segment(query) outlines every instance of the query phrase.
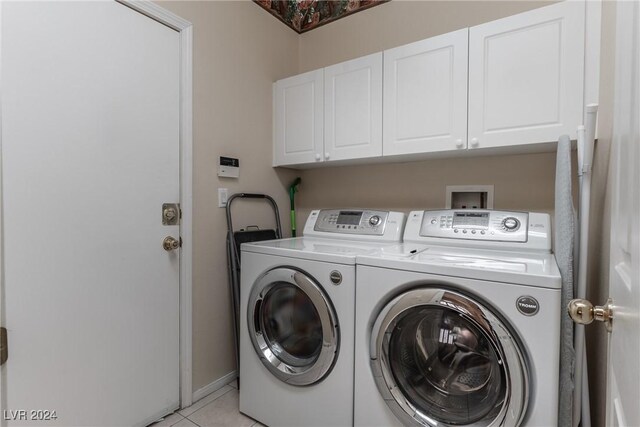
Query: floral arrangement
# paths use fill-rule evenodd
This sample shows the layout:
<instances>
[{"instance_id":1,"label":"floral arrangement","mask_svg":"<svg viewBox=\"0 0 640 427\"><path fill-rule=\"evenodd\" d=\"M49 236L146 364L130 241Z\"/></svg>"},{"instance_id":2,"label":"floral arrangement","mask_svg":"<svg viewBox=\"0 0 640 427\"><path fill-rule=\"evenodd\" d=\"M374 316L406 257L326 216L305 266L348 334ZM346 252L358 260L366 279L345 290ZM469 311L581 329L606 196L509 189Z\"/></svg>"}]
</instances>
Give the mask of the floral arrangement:
<instances>
[{"instance_id":1,"label":"floral arrangement","mask_svg":"<svg viewBox=\"0 0 640 427\"><path fill-rule=\"evenodd\" d=\"M297 32L302 33L358 11L384 3L391 0L255 0L253 1L274 15Z\"/></svg>"}]
</instances>

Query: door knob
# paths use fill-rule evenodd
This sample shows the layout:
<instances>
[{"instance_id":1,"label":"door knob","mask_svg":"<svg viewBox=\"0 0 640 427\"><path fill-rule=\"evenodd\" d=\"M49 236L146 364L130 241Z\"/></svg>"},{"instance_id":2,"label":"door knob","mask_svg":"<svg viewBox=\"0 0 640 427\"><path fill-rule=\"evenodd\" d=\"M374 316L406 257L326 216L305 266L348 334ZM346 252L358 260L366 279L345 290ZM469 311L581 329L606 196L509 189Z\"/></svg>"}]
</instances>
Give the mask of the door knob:
<instances>
[{"instance_id":1,"label":"door knob","mask_svg":"<svg viewBox=\"0 0 640 427\"><path fill-rule=\"evenodd\" d=\"M590 301L583 299L575 299L570 301L567 308L571 318L575 323L587 325L593 322L594 320L604 322L608 332L611 332L612 328L613 315L611 298L609 298L604 306L594 306Z\"/></svg>"},{"instance_id":2,"label":"door knob","mask_svg":"<svg viewBox=\"0 0 640 427\"><path fill-rule=\"evenodd\" d=\"M478 138L472 138L471 141L471 146L475 148L479 146L479 142Z\"/></svg>"},{"instance_id":3,"label":"door knob","mask_svg":"<svg viewBox=\"0 0 640 427\"><path fill-rule=\"evenodd\" d=\"M463 148L463 143L462 139L456 139L455 143L457 148L459 149Z\"/></svg>"},{"instance_id":4,"label":"door knob","mask_svg":"<svg viewBox=\"0 0 640 427\"><path fill-rule=\"evenodd\" d=\"M317 161L321 160L321 155L317 153L315 156L315 160Z\"/></svg>"},{"instance_id":5,"label":"door knob","mask_svg":"<svg viewBox=\"0 0 640 427\"><path fill-rule=\"evenodd\" d=\"M168 236L164 238L163 243L163 247L166 251L170 251L175 250L181 247L181 243L180 239L175 239L174 237Z\"/></svg>"}]
</instances>

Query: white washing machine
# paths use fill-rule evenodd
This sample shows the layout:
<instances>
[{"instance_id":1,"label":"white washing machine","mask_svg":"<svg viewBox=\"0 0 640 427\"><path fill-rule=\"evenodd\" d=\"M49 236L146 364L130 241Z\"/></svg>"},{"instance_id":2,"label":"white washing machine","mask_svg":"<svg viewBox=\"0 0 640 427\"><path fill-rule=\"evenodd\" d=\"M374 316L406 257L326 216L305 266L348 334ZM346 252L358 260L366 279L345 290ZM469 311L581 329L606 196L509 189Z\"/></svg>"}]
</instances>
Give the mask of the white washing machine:
<instances>
[{"instance_id":1,"label":"white washing machine","mask_svg":"<svg viewBox=\"0 0 640 427\"><path fill-rule=\"evenodd\" d=\"M456 211L411 211L405 230L404 241L427 244L428 248L410 257L399 257L390 250L388 255L364 255L357 258L354 424L358 426L553 426L557 424L558 397L561 278L550 245L550 220L547 214L468 210ZM400 245L396 252L403 253Z\"/></svg>"},{"instance_id":2,"label":"white washing machine","mask_svg":"<svg viewBox=\"0 0 640 427\"><path fill-rule=\"evenodd\" d=\"M313 211L306 223L302 237L242 245L240 353L240 411L264 424L272 426L346 426L353 424L353 377L356 256L376 252L380 247L398 244L401 239L406 217L404 213L354 209Z\"/></svg>"}]
</instances>

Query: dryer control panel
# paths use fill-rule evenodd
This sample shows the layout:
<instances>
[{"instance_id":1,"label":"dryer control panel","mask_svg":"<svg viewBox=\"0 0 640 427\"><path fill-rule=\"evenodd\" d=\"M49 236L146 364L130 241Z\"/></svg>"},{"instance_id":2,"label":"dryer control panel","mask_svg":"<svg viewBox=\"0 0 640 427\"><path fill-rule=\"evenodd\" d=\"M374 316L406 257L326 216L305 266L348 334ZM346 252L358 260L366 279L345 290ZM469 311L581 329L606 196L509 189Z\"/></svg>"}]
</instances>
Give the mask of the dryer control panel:
<instances>
[{"instance_id":1,"label":"dryer control panel","mask_svg":"<svg viewBox=\"0 0 640 427\"><path fill-rule=\"evenodd\" d=\"M404 213L398 212L363 209L325 209L312 211L304 228L304 236L312 236L347 239L384 241L397 242L401 241L406 217Z\"/></svg>"},{"instance_id":2,"label":"dryer control panel","mask_svg":"<svg viewBox=\"0 0 640 427\"><path fill-rule=\"evenodd\" d=\"M410 213L404 235L404 241L419 242L452 246L463 246L508 249L549 251L551 247L550 226L550 219L549 214L508 211L467 209L454 210L415 211Z\"/></svg>"}]
</instances>

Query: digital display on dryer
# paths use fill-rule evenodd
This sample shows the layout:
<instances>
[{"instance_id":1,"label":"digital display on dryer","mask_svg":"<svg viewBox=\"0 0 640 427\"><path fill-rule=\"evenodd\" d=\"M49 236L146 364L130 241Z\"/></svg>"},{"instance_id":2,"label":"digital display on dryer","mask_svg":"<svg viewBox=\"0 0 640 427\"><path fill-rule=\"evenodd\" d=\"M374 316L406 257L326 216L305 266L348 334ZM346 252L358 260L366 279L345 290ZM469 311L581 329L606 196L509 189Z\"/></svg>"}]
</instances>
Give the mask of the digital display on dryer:
<instances>
[{"instance_id":1,"label":"digital display on dryer","mask_svg":"<svg viewBox=\"0 0 640 427\"><path fill-rule=\"evenodd\" d=\"M362 217L362 212L352 211L340 211L337 220L337 224L342 225L359 225Z\"/></svg>"},{"instance_id":2,"label":"digital display on dryer","mask_svg":"<svg viewBox=\"0 0 640 427\"><path fill-rule=\"evenodd\" d=\"M453 227L465 226L476 227L489 227L489 212L455 212L453 220Z\"/></svg>"}]
</instances>

